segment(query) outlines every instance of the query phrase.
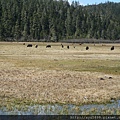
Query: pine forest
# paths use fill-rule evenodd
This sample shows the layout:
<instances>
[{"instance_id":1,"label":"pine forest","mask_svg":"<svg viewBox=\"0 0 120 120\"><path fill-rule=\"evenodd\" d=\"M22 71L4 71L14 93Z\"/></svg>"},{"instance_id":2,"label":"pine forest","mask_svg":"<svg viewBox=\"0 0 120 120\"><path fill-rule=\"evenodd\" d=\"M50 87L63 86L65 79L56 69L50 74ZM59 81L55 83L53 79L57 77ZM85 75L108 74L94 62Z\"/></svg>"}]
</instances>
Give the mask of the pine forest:
<instances>
[{"instance_id":1,"label":"pine forest","mask_svg":"<svg viewBox=\"0 0 120 120\"><path fill-rule=\"evenodd\" d=\"M63 40L70 39L81 39L85 38L89 39L116 40L120 40L120 3L115 3L111 2L101 3L97 5L89 5L83 6L78 3L80 2L72 2L72 4L71 4L66 0L0 0L0 41L40 41L44 39L47 41L57 42L60 40L65 39Z\"/></svg>"}]
</instances>

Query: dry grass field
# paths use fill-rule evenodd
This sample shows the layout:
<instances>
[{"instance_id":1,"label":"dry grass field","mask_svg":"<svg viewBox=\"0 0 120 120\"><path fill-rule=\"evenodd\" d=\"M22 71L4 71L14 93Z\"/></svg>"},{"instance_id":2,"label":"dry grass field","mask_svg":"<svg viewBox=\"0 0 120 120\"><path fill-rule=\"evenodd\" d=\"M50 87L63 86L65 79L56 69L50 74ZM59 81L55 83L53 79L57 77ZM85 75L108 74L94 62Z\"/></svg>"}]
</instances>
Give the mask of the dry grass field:
<instances>
[{"instance_id":1,"label":"dry grass field","mask_svg":"<svg viewBox=\"0 0 120 120\"><path fill-rule=\"evenodd\" d=\"M60 103L65 104L70 103L79 105L80 104L100 103L107 102L114 99L120 99L120 44L105 44L106 45L99 44L93 45L95 44L83 44L83 45L67 43L63 43L64 48L61 47L61 43L33 43L33 47L27 47L27 42L24 46L23 43L16 43L0 42L0 104L1 106L14 103L19 104L44 103ZM46 44L50 44L53 46L50 48L46 48ZM115 49L112 51L109 49L114 45ZM89 50L84 49L87 46L89 46ZM38 44L38 48L35 48L35 44ZM67 49L67 45L71 46Z\"/></svg>"}]
</instances>

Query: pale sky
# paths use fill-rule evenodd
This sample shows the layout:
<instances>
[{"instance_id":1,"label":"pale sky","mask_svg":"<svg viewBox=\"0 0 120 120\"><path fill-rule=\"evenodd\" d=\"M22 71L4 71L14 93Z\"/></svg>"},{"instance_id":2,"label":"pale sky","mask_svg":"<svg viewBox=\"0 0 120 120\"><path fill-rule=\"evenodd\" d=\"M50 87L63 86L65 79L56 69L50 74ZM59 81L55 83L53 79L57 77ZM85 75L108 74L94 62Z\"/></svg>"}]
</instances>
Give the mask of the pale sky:
<instances>
[{"instance_id":1,"label":"pale sky","mask_svg":"<svg viewBox=\"0 0 120 120\"><path fill-rule=\"evenodd\" d=\"M88 5L95 4L104 3L108 1L111 2L120 2L120 0L68 0L68 2L72 3L72 1L80 1L78 2L82 5Z\"/></svg>"}]
</instances>

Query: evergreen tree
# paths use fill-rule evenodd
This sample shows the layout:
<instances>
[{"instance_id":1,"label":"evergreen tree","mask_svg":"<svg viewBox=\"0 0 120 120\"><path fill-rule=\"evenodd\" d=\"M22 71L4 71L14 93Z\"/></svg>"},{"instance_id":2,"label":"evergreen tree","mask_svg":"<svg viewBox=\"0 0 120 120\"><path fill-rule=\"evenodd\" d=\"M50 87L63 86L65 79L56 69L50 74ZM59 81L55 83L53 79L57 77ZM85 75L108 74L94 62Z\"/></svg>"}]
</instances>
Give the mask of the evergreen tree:
<instances>
[{"instance_id":1,"label":"evergreen tree","mask_svg":"<svg viewBox=\"0 0 120 120\"><path fill-rule=\"evenodd\" d=\"M72 25L72 20L70 12L70 9L68 7L67 13L67 17L65 22L66 32L67 37L68 39L71 35L72 37L72 28L71 23Z\"/></svg>"}]
</instances>

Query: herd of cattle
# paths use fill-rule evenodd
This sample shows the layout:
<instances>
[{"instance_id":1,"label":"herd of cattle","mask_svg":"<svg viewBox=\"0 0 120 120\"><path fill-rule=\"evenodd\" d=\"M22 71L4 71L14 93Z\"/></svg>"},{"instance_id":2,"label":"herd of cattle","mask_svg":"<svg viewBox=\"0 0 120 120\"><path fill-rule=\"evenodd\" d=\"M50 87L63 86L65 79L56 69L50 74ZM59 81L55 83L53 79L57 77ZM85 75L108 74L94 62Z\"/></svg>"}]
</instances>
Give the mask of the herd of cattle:
<instances>
[{"instance_id":1,"label":"herd of cattle","mask_svg":"<svg viewBox=\"0 0 120 120\"><path fill-rule=\"evenodd\" d=\"M32 44L28 44L27 47L32 47L33 45ZM51 45L46 45L46 48L51 48ZM113 45L110 49L110 50L114 50L114 46ZM86 50L89 50L89 48L90 47L86 46ZM61 47L64 48L64 46L65 45L61 44ZM71 48L69 47L71 46L67 45L67 49ZM37 46L39 45L35 45L35 48L39 47ZM25 43L22 44L25 45ZM73 46L74 48L76 47L74 46ZM81 45L81 44L80 43L80 45Z\"/></svg>"}]
</instances>

